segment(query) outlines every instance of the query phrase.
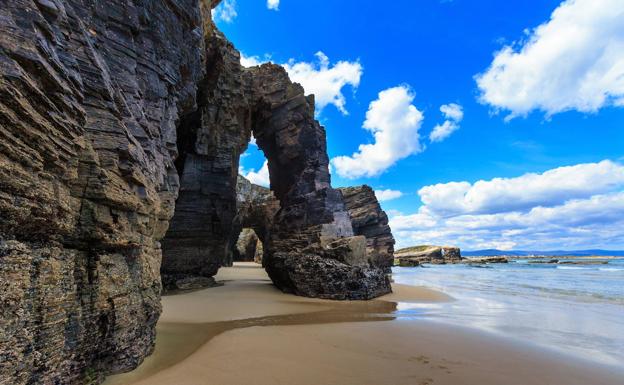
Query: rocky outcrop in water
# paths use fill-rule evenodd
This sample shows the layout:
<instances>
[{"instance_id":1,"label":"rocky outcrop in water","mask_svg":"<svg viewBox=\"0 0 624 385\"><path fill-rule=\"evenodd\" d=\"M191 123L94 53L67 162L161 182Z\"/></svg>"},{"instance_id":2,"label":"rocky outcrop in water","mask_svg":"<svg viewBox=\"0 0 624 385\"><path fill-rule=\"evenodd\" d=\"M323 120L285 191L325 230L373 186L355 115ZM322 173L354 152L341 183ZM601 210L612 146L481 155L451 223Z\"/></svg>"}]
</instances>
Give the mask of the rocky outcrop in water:
<instances>
[{"instance_id":1,"label":"rocky outcrop in water","mask_svg":"<svg viewBox=\"0 0 624 385\"><path fill-rule=\"evenodd\" d=\"M162 282L178 290L206 286L219 267L231 259L232 248L242 227L253 227L264 246L263 263L276 285L286 292L328 298L371 298L391 290L380 265L363 266L370 256L363 254L372 234L361 229L341 193L330 186L324 129L314 118L314 99L291 81L283 68L270 64L252 68L241 68L239 53L213 25L209 13L219 0L108 1L66 0L14 0L0 3L0 293L0 384L81 384L98 382L107 374L134 369L153 349ZM239 155L246 149L252 131L269 162L272 196L260 207L238 205L237 184ZM375 241L368 250L378 250Z\"/></svg>"},{"instance_id":2,"label":"rocky outcrop in water","mask_svg":"<svg viewBox=\"0 0 624 385\"><path fill-rule=\"evenodd\" d=\"M502 263L508 263L509 261L507 257L497 256L488 256L484 257L475 257L467 258L462 261L462 263L471 264L479 264Z\"/></svg>"},{"instance_id":3,"label":"rocky outcrop in water","mask_svg":"<svg viewBox=\"0 0 624 385\"><path fill-rule=\"evenodd\" d=\"M399 266L409 267L422 265L423 264L451 264L460 263L466 260L461 255L460 249L456 247L438 246L416 246L397 250L395 254L395 257L398 261Z\"/></svg>"}]
</instances>

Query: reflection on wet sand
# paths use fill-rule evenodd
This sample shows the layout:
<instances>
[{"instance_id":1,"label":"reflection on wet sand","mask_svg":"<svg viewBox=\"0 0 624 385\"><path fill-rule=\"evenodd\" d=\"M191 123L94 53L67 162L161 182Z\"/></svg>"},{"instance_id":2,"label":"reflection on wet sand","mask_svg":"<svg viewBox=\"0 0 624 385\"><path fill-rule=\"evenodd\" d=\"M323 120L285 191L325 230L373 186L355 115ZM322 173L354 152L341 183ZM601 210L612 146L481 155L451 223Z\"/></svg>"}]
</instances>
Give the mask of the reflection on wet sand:
<instances>
[{"instance_id":1,"label":"reflection on wet sand","mask_svg":"<svg viewBox=\"0 0 624 385\"><path fill-rule=\"evenodd\" d=\"M546 383L564 383L568 385L620 384L620 374L500 339L460 328L453 328L427 321L424 316L426 309L453 300L445 294L422 287L395 285L393 294L374 301L356 302L336 302L285 295L274 288L261 268L223 268L217 278L226 282L224 286L181 295L163 297L163 313L158 325L155 351L140 367L129 373L111 376L105 385L238 385L242 384L271 385L278 383L297 385L337 384L344 385L395 385L399 384L472 385L542 385Z\"/></svg>"},{"instance_id":2,"label":"reflection on wet sand","mask_svg":"<svg viewBox=\"0 0 624 385\"><path fill-rule=\"evenodd\" d=\"M300 301L291 299L298 297L289 296L290 301L285 301L281 306L286 309L291 308L294 313L290 314L271 315L223 321L194 323L190 322L159 322L157 326L156 346L153 354L147 358L139 368L129 373L109 377L104 385L115 385L130 384L145 379L182 361L190 356L202 346L218 335L232 330L253 327L328 324L355 322L387 321L396 319L397 302L382 300L344 302L315 300ZM244 285L247 290L256 290L260 292L267 289L265 282L247 278L239 280L221 280L226 285L237 286ZM167 299L174 300L182 298L185 294L178 293L163 298L167 304ZM240 306L245 306L244 301ZM209 291L215 289L205 289Z\"/></svg>"}]
</instances>

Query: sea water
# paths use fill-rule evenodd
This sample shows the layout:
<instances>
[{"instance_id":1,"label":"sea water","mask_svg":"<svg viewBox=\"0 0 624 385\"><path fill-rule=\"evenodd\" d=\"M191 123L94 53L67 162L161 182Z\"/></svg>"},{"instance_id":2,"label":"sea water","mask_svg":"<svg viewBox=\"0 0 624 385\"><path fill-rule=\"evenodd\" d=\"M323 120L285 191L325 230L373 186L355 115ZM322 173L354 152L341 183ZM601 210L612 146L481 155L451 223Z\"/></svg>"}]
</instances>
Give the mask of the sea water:
<instances>
[{"instance_id":1,"label":"sea water","mask_svg":"<svg viewBox=\"0 0 624 385\"><path fill-rule=\"evenodd\" d=\"M393 267L393 278L396 283L434 288L450 295L457 300L444 304L420 304L400 303L398 312L402 317L423 316L448 323L471 327L503 335L610 365L624 366L624 258L608 260L608 265L594 265L535 264L527 260L512 260L509 264L469 265L427 265L423 267Z\"/></svg>"}]
</instances>

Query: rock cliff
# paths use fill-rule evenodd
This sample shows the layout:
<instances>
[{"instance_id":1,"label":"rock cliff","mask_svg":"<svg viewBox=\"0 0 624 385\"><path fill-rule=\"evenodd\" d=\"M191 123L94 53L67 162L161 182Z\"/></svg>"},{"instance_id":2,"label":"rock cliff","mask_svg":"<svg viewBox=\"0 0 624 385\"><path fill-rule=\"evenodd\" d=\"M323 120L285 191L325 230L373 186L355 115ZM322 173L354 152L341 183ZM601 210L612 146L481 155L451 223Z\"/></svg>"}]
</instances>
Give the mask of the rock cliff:
<instances>
[{"instance_id":1,"label":"rock cliff","mask_svg":"<svg viewBox=\"0 0 624 385\"><path fill-rule=\"evenodd\" d=\"M341 193L347 209L350 215L353 229L355 235L362 235L366 237L367 245L367 252L371 265L379 267L388 273L393 265L394 255L394 247L395 241L388 223L388 218L385 212L381 208L375 196L373 189L365 185L364 186L344 188L338 189Z\"/></svg>"},{"instance_id":2,"label":"rock cliff","mask_svg":"<svg viewBox=\"0 0 624 385\"><path fill-rule=\"evenodd\" d=\"M195 109L197 85L204 72L204 40L210 32L209 4L200 5L197 0L139 1L33 0L10 0L0 4L0 301L0 384L81 384L99 381L104 374L132 369L153 349L154 327L160 312L160 243L174 210L179 178L173 163L178 151L176 125L180 117Z\"/></svg>"},{"instance_id":3,"label":"rock cliff","mask_svg":"<svg viewBox=\"0 0 624 385\"><path fill-rule=\"evenodd\" d=\"M219 0L108 1L70 0L11 0L0 5L0 384L80 384L100 382L106 374L134 369L154 348L155 324L160 313L161 274L187 286L210 280L220 266L231 261L232 248L242 227L252 227L264 245L263 264L278 287L289 293L330 298L371 298L391 290L378 255L390 253L387 222L373 197L343 193L331 187L324 129L314 118L314 99L290 81L284 69L272 64L247 69L239 65L240 54L212 24L210 13ZM253 133L269 162L271 192L264 191L262 206L237 194L238 161ZM364 214L369 206L376 210L377 219Z\"/></svg>"}]
</instances>

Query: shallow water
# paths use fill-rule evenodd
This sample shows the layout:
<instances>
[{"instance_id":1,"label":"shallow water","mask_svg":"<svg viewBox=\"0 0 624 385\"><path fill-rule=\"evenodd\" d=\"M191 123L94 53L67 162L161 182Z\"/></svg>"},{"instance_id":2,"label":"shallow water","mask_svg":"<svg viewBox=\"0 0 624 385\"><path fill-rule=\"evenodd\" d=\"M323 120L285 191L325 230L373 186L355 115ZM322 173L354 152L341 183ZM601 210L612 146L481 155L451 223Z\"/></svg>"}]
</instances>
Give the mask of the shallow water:
<instances>
[{"instance_id":1,"label":"shallow water","mask_svg":"<svg viewBox=\"0 0 624 385\"><path fill-rule=\"evenodd\" d=\"M458 300L454 302L441 304L418 304L398 303L398 314L401 319L412 314L452 324L477 328L536 344L605 364L624 366L624 259L610 259L606 265L573 265L533 264L526 260L519 260L506 264L496 264L478 267L466 265L434 265L423 268L393 268L393 278L396 283L426 286L443 291Z\"/></svg>"}]
</instances>

